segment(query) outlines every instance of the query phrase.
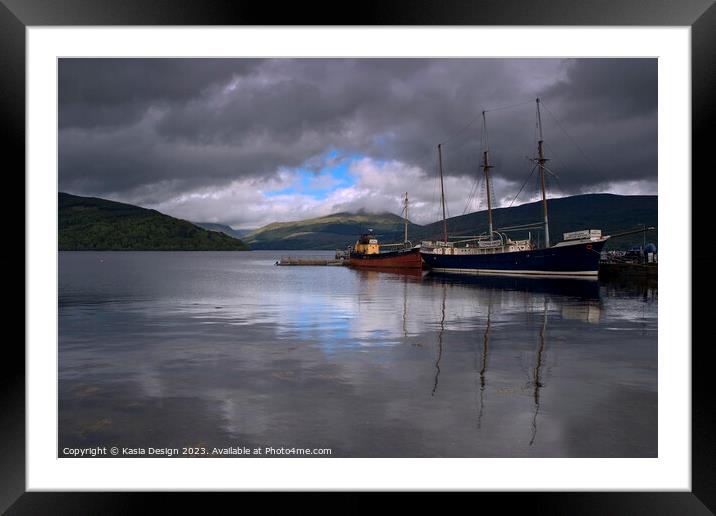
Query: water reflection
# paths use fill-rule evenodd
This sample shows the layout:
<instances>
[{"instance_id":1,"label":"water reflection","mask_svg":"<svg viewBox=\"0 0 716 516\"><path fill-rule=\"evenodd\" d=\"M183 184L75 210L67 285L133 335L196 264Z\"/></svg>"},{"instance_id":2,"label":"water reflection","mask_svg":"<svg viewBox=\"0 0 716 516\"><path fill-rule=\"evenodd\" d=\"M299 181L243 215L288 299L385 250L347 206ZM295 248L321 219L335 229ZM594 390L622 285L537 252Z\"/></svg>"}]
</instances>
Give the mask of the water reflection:
<instances>
[{"instance_id":1,"label":"water reflection","mask_svg":"<svg viewBox=\"0 0 716 516\"><path fill-rule=\"evenodd\" d=\"M430 271L424 278L428 281L446 282L468 286L482 287L486 289L541 293L572 297L582 299L591 299L596 300L600 299L600 288L599 283L596 279L586 278L554 278L530 277L481 275L462 274Z\"/></svg>"},{"instance_id":2,"label":"water reflection","mask_svg":"<svg viewBox=\"0 0 716 516\"><path fill-rule=\"evenodd\" d=\"M598 324L601 319L602 311L600 303L596 300L586 299L583 303L575 304L562 304L561 309L561 315L564 320L573 320L587 322L591 324Z\"/></svg>"},{"instance_id":3,"label":"water reflection","mask_svg":"<svg viewBox=\"0 0 716 516\"><path fill-rule=\"evenodd\" d=\"M127 445L235 444L333 447L335 457L656 456L657 289L579 280L519 278L351 269L342 267L273 267L276 256L264 251L244 255L233 253L108 253L100 263L96 253L69 253L60 255L59 352L59 441L62 446L99 446L111 441Z\"/></svg>"},{"instance_id":4,"label":"water reflection","mask_svg":"<svg viewBox=\"0 0 716 516\"><path fill-rule=\"evenodd\" d=\"M595 325L601 323L602 311L599 283L593 280L573 279L554 279L484 276L478 276L431 272L424 277L423 281L441 287L442 298L436 336L437 354L431 395L436 395L444 352L444 336L446 325L457 322L446 318L446 302L448 288L464 288L473 289L473 299L478 303L474 306L485 314L481 349L476 355L474 368L478 375L478 392L477 429L482 429L485 412L485 396L488 385L487 381L491 338L496 336L509 340L509 333L494 335L493 330L493 314L495 310L504 314L508 310L527 315L526 325L530 326L535 298L533 294L541 294L540 320L534 362L530 369L530 379L527 385L532 399L529 446L534 446L536 439L544 385L544 368L546 353L548 320L551 306L556 306L563 321L575 321ZM451 299L459 300L459 296L451 295ZM473 327L479 326L475 321Z\"/></svg>"},{"instance_id":5,"label":"water reflection","mask_svg":"<svg viewBox=\"0 0 716 516\"><path fill-rule=\"evenodd\" d=\"M418 280L422 279L429 272L418 269L397 268L381 267L375 267L368 269L351 269L353 273L354 273L363 280L376 280L386 275L391 275L403 278L412 278Z\"/></svg>"}]
</instances>

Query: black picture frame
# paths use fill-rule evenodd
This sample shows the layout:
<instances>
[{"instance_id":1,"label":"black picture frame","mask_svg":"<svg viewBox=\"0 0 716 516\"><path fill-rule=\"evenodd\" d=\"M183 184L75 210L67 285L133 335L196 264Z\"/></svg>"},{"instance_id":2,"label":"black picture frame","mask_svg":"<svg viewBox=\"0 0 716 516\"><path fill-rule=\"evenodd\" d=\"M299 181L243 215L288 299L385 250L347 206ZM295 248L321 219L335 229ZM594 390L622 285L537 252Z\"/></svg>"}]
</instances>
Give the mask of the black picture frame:
<instances>
[{"instance_id":1,"label":"black picture frame","mask_svg":"<svg viewBox=\"0 0 716 516\"><path fill-rule=\"evenodd\" d=\"M98 25L569 25L691 26L692 35L692 169L706 164L712 145L705 130L716 112L716 10L712 0L619 0L531 0L446 1L422 0L387 1L357 4L351 9L337 9L335 3L284 3L279 6L267 2L174 0L0 0L0 146L6 187L5 222L15 228L15 237L3 257L8 275L19 281L19 275L10 273L21 253L25 264L24 231L20 236L17 212L9 201L25 199L24 175L25 165L25 31L28 26ZM716 512L716 432L711 397L711 366L708 357L709 339L698 341L696 329L708 324L710 304L692 299L692 388L692 492L529 493L479 494L498 500L502 511L522 506L537 514L707 514ZM25 493L25 352L18 339L6 338L3 346L0 404L0 510L12 514L106 514L142 512L149 494L123 493ZM677 172L692 183L692 243L709 234L708 190L693 188L696 175L681 171ZM713 284L714 244L706 243L689 250L699 292L707 292ZM25 293L21 303L9 297L15 310L24 310ZM186 496L179 496L183 509L188 508ZM673 342L669 345L690 346L691 342ZM162 495L161 504L172 502Z\"/></svg>"}]
</instances>

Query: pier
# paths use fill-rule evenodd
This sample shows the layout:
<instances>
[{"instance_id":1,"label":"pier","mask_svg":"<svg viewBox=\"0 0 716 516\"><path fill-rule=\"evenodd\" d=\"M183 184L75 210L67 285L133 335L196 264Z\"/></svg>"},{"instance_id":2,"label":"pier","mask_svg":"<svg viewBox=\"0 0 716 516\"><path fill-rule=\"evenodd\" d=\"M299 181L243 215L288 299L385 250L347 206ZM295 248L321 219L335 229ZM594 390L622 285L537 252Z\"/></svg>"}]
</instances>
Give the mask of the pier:
<instances>
[{"instance_id":1,"label":"pier","mask_svg":"<svg viewBox=\"0 0 716 516\"><path fill-rule=\"evenodd\" d=\"M337 257L332 258L324 256L302 256L298 257L294 256L282 256L276 263L275 265L284 266L345 266L349 264L349 260L347 258Z\"/></svg>"}]
</instances>

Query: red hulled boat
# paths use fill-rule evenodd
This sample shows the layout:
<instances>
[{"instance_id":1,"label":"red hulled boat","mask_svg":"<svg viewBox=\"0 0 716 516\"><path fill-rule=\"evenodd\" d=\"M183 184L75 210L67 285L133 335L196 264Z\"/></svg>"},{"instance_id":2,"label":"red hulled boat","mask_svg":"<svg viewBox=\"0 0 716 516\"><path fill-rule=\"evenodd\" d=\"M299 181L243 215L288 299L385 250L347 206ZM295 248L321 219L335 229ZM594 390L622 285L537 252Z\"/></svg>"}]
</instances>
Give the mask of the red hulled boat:
<instances>
[{"instance_id":1,"label":"red hulled boat","mask_svg":"<svg viewBox=\"0 0 716 516\"><path fill-rule=\"evenodd\" d=\"M350 253L350 266L364 268L423 269L423 260L420 253L420 246L413 246L408 240L407 230L408 226L408 196L406 192L404 201L405 227L404 242L397 244L379 244L375 235L371 232L361 235ZM395 249L382 252L381 247Z\"/></svg>"},{"instance_id":2,"label":"red hulled boat","mask_svg":"<svg viewBox=\"0 0 716 516\"><path fill-rule=\"evenodd\" d=\"M412 268L421 269L423 264L419 246L412 247L389 251L380 252L380 246L374 235L370 234L363 234L356 243L354 250L350 252L350 265L354 267L369 268Z\"/></svg>"}]
</instances>

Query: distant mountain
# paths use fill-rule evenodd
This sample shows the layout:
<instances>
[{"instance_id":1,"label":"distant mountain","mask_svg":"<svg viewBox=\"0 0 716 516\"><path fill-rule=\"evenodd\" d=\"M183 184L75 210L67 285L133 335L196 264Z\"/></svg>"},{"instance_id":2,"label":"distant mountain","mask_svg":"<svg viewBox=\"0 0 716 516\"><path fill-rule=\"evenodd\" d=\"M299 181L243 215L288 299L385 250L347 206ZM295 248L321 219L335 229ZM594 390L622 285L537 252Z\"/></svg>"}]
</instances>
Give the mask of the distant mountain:
<instances>
[{"instance_id":1,"label":"distant mountain","mask_svg":"<svg viewBox=\"0 0 716 516\"><path fill-rule=\"evenodd\" d=\"M345 248L348 244L353 244L359 235L371 229L377 234L382 242L403 241L404 221L400 216L390 213L375 214L363 213L348 213L344 212L317 218L290 222L275 222L257 229L245 235L245 241L254 249L332 249ZM409 235L421 226L410 223L409 228Z\"/></svg>"},{"instance_id":2,"label":"distant mountain","mask_svg":"<svg viewBox=\"0 0 716 516\"><path fill-rule=\"evenodd\" d=\"M206 230L220 232L234 238L239 239L252 230L237 230L227 225L217 223L205 222L193 222L191 223Z\"/></svg>"},{"instance_id":3,"label":"distant mountain","mask_svg":"<svg viewBox=\"0 0 716 516\"><path fill-rule=\"evenodd\" d=\"M399 242L403 239L403 219L395 214L349 213L345 212L301 221L277 222L252 230L235 230L226 225L211 223L192 223L165 215L153 210L107 200L59 193L59 250L246 250L248 244L255 249L308 249L323 250L342 249L354 243L359 235L372 229L382 243ZM560 241L564 232L586 229L601 229L604 234L613 234L645 225L658 226L658 196L622 196L610 194L588 194L548 200L552 244ZM537 222L542 218L541 203L536 202L513 207L492 210L495 229ZM487 212L481 211L447 219L448 231L451 236L477 235L487 230ZM442 237L442 220L426 225L409 224L409 238L413 243ZM625 249L643 243L642 233L608 241L604 249ZM658 233L653 231L646 234L646 241L658 244ZM532 229L532 239L543 241L543 231ZM527 236L527 231L508 233L514 238Z\"/></svg>"},{"instance_id":4,"label":"distant mountain","mask_svg":"<svg viewBox=\"0 0 716 516\"><path fill-rule=\"evenodd\" d=\"M98 198L78 196L60 192L58 196L58 250L182 250L201 251L216 250L237 251L248 250L248 246L242 241L219 232L211 231L201 228L187 221L174 218L154 210Z\"/></svg>"},{"instance_id":5,"label":"distant mountain","mask_svg":"<svg viewBox=\"0 0 716 516\"><path fill-rule=\"evenodd\" d=\"M328 216L299 221L273 223L250 232L243 238L254 249L340 249L353 244L358 236L372 228L382 242L398 242L403 240L403 219L396 214L338 213ZM553 244L562 240L562 233L583 229L601 229L604 234L613 234L645 225L657 227L658 221L658 196L624 196L609 194L587 194L568 197L549 199L548 204L551 239ZM542 219L541 202L534 202L510 208L493 209L493 220L495 229L538 222ZM487 211L481 211L447 219L448 231L451 236L476 235L487 231ZM441 238L443 230L442 220L423 226L410 223L409 228L409 239L415 244L422 240ZM608 241L604 249L625 249L643 242L642 233ZM658 235L655 230L646 234L646 241L658 243ZM543 241L543 231L532 229L532 239ZM527 231L508 233L514 238L527 237Z\"/></svg>"}]
</instances>

